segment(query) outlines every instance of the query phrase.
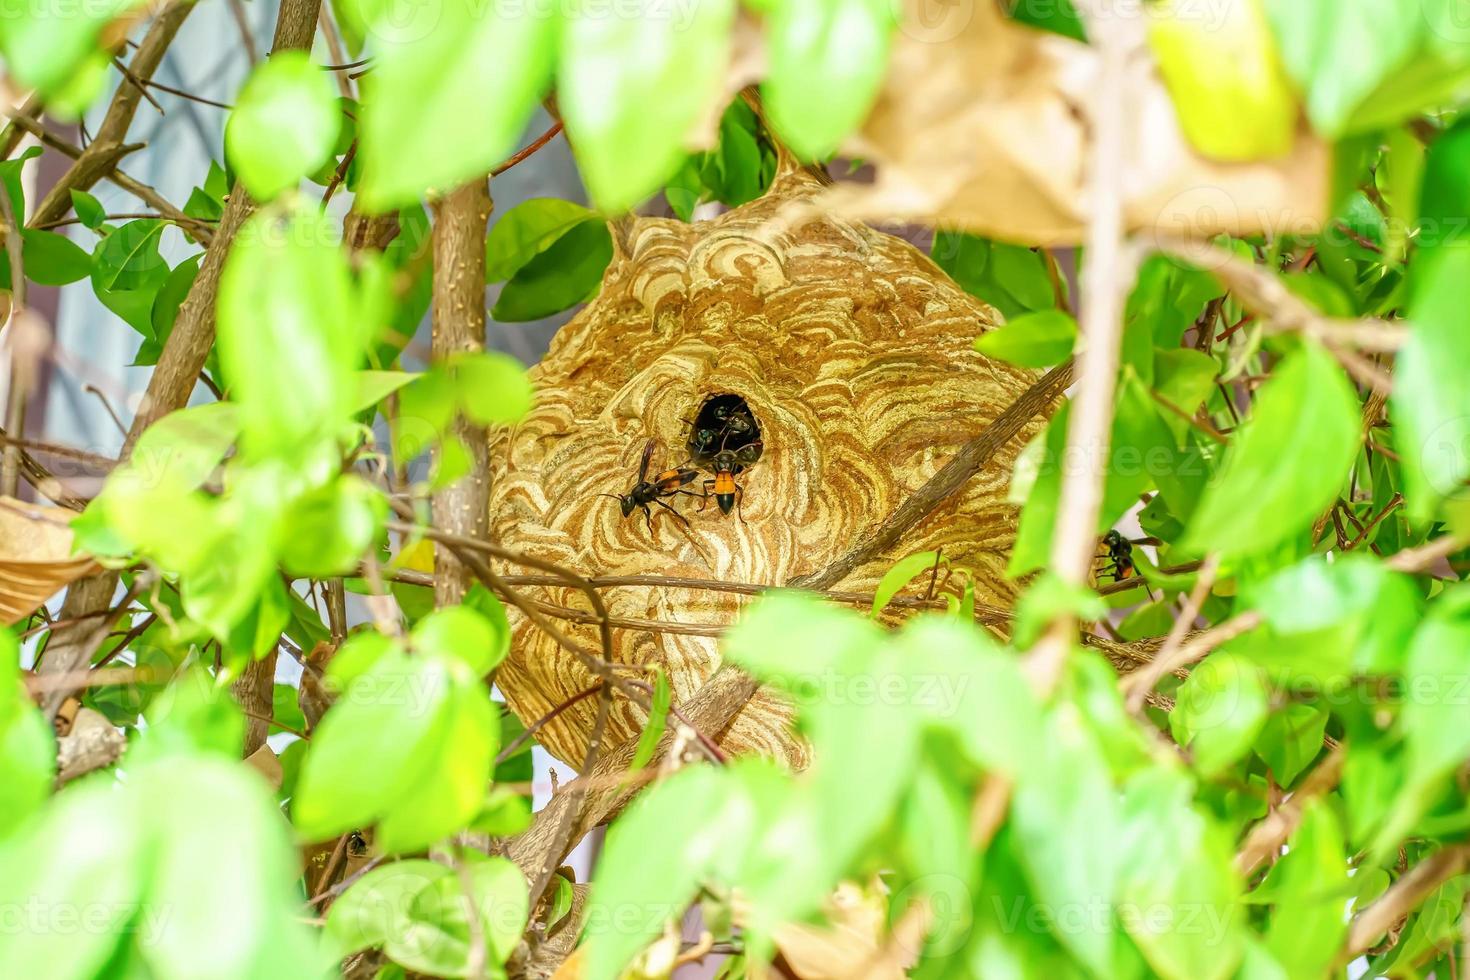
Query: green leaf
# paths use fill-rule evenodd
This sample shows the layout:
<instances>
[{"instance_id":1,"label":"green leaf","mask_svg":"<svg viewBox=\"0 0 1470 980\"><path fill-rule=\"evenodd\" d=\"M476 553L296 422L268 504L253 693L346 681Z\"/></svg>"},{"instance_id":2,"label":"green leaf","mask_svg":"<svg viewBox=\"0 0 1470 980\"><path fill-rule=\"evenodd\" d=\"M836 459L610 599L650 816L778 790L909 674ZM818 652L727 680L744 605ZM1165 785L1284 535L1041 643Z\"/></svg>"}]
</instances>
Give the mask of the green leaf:
<instances>
[{"instance_id":1,"label":"green leaf","mask_svg":"<svg viewBox=\"0 0 1470 980\"><path fill-rule=\"evenodd\" d=\"M263 209L250 218L228 256L221 280L218 307L218 342L221 367L241 410L243 451L252 456L287 453L313 439L335 434L351 416L356 385L353 371L365 347L365 325L355 320L350 275L331 222L313 204L282 214Z\"/></svg>"},{"instance_id":2,"label":"green leaf","mask_svg":"<svg viewBox=\"0 0 1470 980\"><path fill-rule=\"evenodd\" d=\"M305 837L319 839L371 823L392 808L419 775L424 759L440 750L449 726L453 685L449 662L440 658L410 657L399 649L381 655L349 683L343 696L321 719L304 762L292 808L292 816Z\"/></svg>"},{"instance_id":3,"label":"green leaf","mask_svg":"<svg viewBox=\"0 0 1470 980\"><path fill-rule=\"evenodd\" d=\"M1421 522L1432 515L1443 498L1463 496L1465 479L1470 476L1470 388L1454 366L1470 356L1470 332L1463 330L1463 316L1470 293L1470 239L1429 248L1419 256L1410 274L1409 316L1413 328L1397 359L1391 404L1395 426L1395 444L1402 452L1405 495L1410 515Z\"/></svg>"},{"instance_id":4,"label":"green leaf","mask_svg":"<svg viewBox=\"0 0 1470 980\"><path fill-rule=\"evenodd\" d=\"M1353 132L1353 113L1390 74L1398 70L1408 59L1418 40L1421 16L1418 3L1408 0L1266 0L1266 11L1276 35L1287 72L1303 91L1307 113L1315 129L1329 138Z\"/></svg>"},{"instance_id":5,"label":"green leaf","mask_svg":"<svg viewBox=\"0 0 1470 980\"><path fill-rule=\"evenodd\" d=\"M88 253L65 236L51 231L23 229L21 233L22 243L22 263L26 279L43 286L61 286L87 277L92 270L92 261ZM0 258L4 271L0 275L0 286L10 288L9 260L5 249L0 249Z\"/></svg>"},{"instance_id":6,"label":"green leaf","mask_svg":"<svg viewBox=\"0 0 1470 980\"><path fill-rule=\"evenodd\" d=\"M1214 551L1230 557L1265 551L1310 528L1337 495L1361 442L1358 405L1355 393L1330 355L1314 344L1304 343L1299 350L1285 358L1258 392L1251 417L1234 439L1217 474L1206 490L1179 547L1196 553Z\"/></svg>"},{"instance_id":7,"label":"green leaf","mask_svg":"<svg viewBox=\"0 0 1470 980\"><path fill-rule=\"evenodd\" d=\"M647 789L612 827L598 861L586 907L608 912L590 917L586 925L586 980L613 980L634 953L657 935L668 917L677 920L694 896L696 887L708 874L721 851L739 851L743 834L749 832L749 806L741 800L737 785L726 773L701 765L690 765ZM636 916L618 915L619 910L641 910ZM649 841L659 841L658 847L649 847Z\"/></svg>"},{"instance_id":8,"label":"green leaf","mask_svg":"<svg viewBox=\"0 0 1470 980\"><path fill-rule=\"evenodd\" d=\"M1013 797L1011 819L1030 887L1041 902L1059 911L1078 901L1080 896L1096 896L1104 905L1098 914L1069 919L1055 930L1057 939L1098 976L1111 975L1115 921L1109 902L1118 880L1117 840L1121 829L1120 802L1108 776L1107 765L1093 736L1080 722L1076 706L1063 703L1052 708L1043 742L1037 746L1034 763L1022 775Z\"/></svg>"},{"instance_id":9,"label":"green leaf","mask_svg":"<svg viewBox=\"0 0 1470 980\"><path fill-rule=\"evenodd\" d=\"M106 218L106 211L95 196L85 191L72 188L70 194L73 210L78 218L86 228L95 230L101 226Z\"/></svg>"},{"instance_id":10,"label":"green leaf","mask_svg":"<svg viewBox=\"0 0 1470 980\"><path fill-rule=\"evenodd\" d=\"M1195 769L1207 779L1218 775L1249 752L1269 713L1269 694L1260 668L1241 657L1220 651L1194 668L1177 693L1175 706L1168 717L1176 742L1190 750Z\"/></svg>"},{"instance_id":11,"label":"green leaf","mask_svg":"<svg viewBox=\"0 0 1470 980\"><path fill-rule=\"evenodd\" d=\"M354 571L363 554L371 544L387 511L387 503L379 492L360 478L348 474L294 499L283 514L277 542L277 554L282 565L293 575L321 579Z\"/></svg>"},{"instance_id":12,"label":"green leaf","mask_svg":"<svg viewBox=\"0 0 1470 980\"><path fill-rule=\"evenodd\" d=\"M1324 976L1335 961L1348 926L1342 909L1351 892L1343 835L1337 819L1330 807L1319 800L1308 800L1303 809L1301 822L1290 840L1286 853L1272 868L1259 889L1269 894L1275 908L1267 934L1267 947L1291 977Z\"/></svg>"},{"instance_id":13,"label":"green leaf","mask_svg":"<svg viewBox=\"0 0 1470 980\"><path fill-rule=\"evenodd\" d=\"M42 805L50 794L55 776L56 746L51 728L39 711L26 695L18 675L11 673L19 655L13 634L6 629L0 637L0 723L0 840L11 833Z\"/></svg>"},{"instance_id":14,"label":"green leaf","mask_svg":"<svg viewBox=\"0 0 1470 980\"><path fill-rule=\"evenodd\" d=\"M909 555L897 562L884 573L876 588L869 616L875 618L908 583L921 574L936 569L941 561L938 552L928 551Z\"/></svg>"},{"instance_id":15,"label":"green leaf","mask_svg":"<svg viewBox=\"0 0 1470 980\"><path fill-rule=\"evenodd\" d=\"M1465 725L1470 688L1465 681L1470 673L1470 593L1458 588L1437 601L1411 640L1404 677L1405 700L1398 724L1407 744L1405 782L1388 820L1375 841L1372 851L1379 856L1386 855L1426 812L1451 775L1470 755L1470 726Z\"/></svg>"},{"instance_id":16,"label":"green leaf","mask_svg":"<svg viewBox=\"0 0 1470 980\"><path fill-rule=\"evenodd\" d=\"M1241 928L1240 883L1233 869L1233 854L1226 836L1191 804L1191 783L1178 773L1155 767L1144 771L1126 787L1123 809L1125 832L1118 897L1122 923L1159 976L1173 980L1228 980L1243 956L1247 931Z\"/></svg>"},{"instance_id":17,"label":"green leaf","mask_svg":"<svg viewBox=\"0 0 1470 980\"><path fill-rule=\"evenodd\" d=\"M520 870L507 858L495 856L471 863L462 873L437 878L413 896L408 907L406 935L386 945L392 959L409 969L433 976L467 976L476 934L483 937L489 962L498 967L515 951L529 914L528 886ZM480 920L474 928L470 925L468 915L472 907Z\"/></svg>"},{"instance_id":18,"label":"green leaf","mask_svg":"<svg viewBox=\"0 0 1470 980\"><path fill-rule=\"evenodd\" d=\"M410 859L396 862L368 871L331 904L323 932L331 955L340 958L366 948L393 945L404 942L411 933L412 919L409 913L415 896L440 881L456 878L455 870L445 865L430 860Z\"/></svg>"},{"instance_id":19,"label":"green leaf","mask_svg":"<svg viewBox=\"0 0 1470 980\"><path fill-rule=\"evenodd\" d=\"M508 641L508 637L497 632L496 624L467 605L444 607L428 615L415 626L410 636L413 648L430 655L459 658L477 675L486 675L497 666Z\"/></svg>"},{"instance_id":20,"label":"green leaf","mask_svg":"<svg viewBox=\"0 0 1470 980\"><path fill-rule=\"evenodd\" d=\"M766 20L767 72L761 92L773 123L797 154L810 160L825 157L836 149L841 139L859 126L875 98L886 70L891 35L895 26L893 8L882 0L776 0Z\"/></svg>"},{"instance_id":21,"label":"green leaf","mask_svg":"<svg viewBox=\"0 0 1470 980\"><path fill-rule=\"evenodd\" d=\"M735 12L733 0L702 0L677 9L648 0L638 0L615 15L587 0L571 4L562 30L558 74L558 101L584 180L593 201L604 212L627 211L656 191L684 160L686 140L716 99L729 59L729 35Z\"/></svg>"},{"instance_id":22,"label":"green leaf","mask_svg":"<svg viewBox=\"0 0 1470 980\"><path fill-rule=\"evenodd\" d=\"M35 88L45 95L61 94L80 95L73 88L84 77L94 73L87 68L99 61L99 36L107 25L139 4L139 0L109 0L84 6L35 5L16 0L5 0L0 7L0 52L4 58L7 73L21 90ZM107 71L108 61L101 56L102 71ZM99 76L89 88L95 88L103 80ZM50 99L48 108L58 100Z\"/></svg>"},{"instance_id":23,"label":"green leaf","mask_svg":"<svg viewBox=\"0 0 1470 980\"><path fill-rule=\"evenodd\" d=\"M364 411L375 406L400 388L414 381L419 375L410 372L378 370L364 370L356 372L356 392L352 399L354 413Z\"/></svg>"},{"instance_id":24,"label":"green leaf","mask_svg":"<svg viewBox=\"0 0 1470 980\"><path fill-rule=\"evenodd\" d=\"M497 352L458 355L448 364L453 374L459 403L465 415L480 426L513 425L530 412L534 404L534 391L524 366L511 356Z\"/></svg>"},{"instance_id":25,"label":"green leaf","mask_svg":"<svg viewBox=\"0 0 1470 980\"><path fill-rule=\"evenodd\" d=\"M1247 655L1274 671L1285 687L1335 688L1352 676L1398 674L1421 611L1412 580L1365 556L1345 555L1331 561L1315 556L1282 570L1259 583L1242 590L1242 606L1261 611L1273 635L1269 641L1244 646Z\"/></svg>"},{"instance_id":26,"label":"green leaf","mask_svg":"<svg viewBox=\"0 0 1470 980\"><path fill-rule=\"evenodd\" d=\"M974 343L975 351L1023 367L1043 368L1059 363L1071 355L1077 336L1077 324L1071 315L1061 310L1051 309L1025 314L1008 323L980 335Z\"/></svg>"},{"instance_id":27,"label":"green leaf","mask_svg":"<svg viewBox=\"0 0 1470 980\"><path fill-rule=\"evenodd\" d=\"M492 316L500 322L523 322L549 316L590 298L598 288L612 255L611 237L606 225L600 221L585 221L575 225L517 271L502 289L492 310Z\"/></svg>"},{"instance_id":28,"label":"green leaf","mask_svg":"<svg viewBox=\"0 0 1470 980\"><path fill-rule=\"evenodd\" d=\"M256 200L267 201L298 184L301 179L321 167L332 156L342 119L330 79L304 51L281 51L257 66L243 85L227 123L224 142L227 157L240 182Z\"/></svg>"},{"instance_id":29,"label":"green leaf","mask_svg":"<svg viewBox=\"0 0 1470 980\"><path fill-rule=\"evenodd\" d=\"M583 222L600 220L593 212L575 203L555 198L533 198L515 206L498 218L489 231L486 243L486 282L508 280L535 257L548 249L569 231Z\"/></svg>"},{"instance_id":30,"label":"green leaf","mask_svg":"<svg viewBox=\"0 0 1470 980\"><path fill-rule=\"evenodd\" d=\"M1313 704L1292 703L1270 715L1254 746L1256 752L1270 768L1272 776L1279 785L1289 786L1296 778L1322 751L1325 729L1329 716L1327 711Z\"/></svg>"},{"instance_id":31,"label":"green leaf","mask_svg":"<svg viewBox=\"0 0 1470 980\"><path fill-rule=\"evenodd\" d=\"M658 743L666 728L667 717L671 701L671 691L667 674L660 668L656 673L654 690L650 703L649 717L640 735L633 759L629 765L630 772L638 772L651 760Z\"/></svg>"},{"instance_id":32,"label":"green leaf","mask_svg":"<svg viewBox=\"0 0 1470 980\"><path fill-rule=\"evenodd\" d=\"M386 3L359 3L375 46L374 70L364 77L358 160L362 175L358 193L363 205L379 212L412 203L432 188L444 192L475 176L485 174L512 150L551 78L557 24L552 9L535 4L486 7L472 0L447 0L442 4L416 9L408 16Z\"/></svg>"},{"instance_id":33,"label":"green leaf","mask_svg":"<svg viewBox=\"0 0 1470 980\"><path fill-rule=\"evenodd\" d=\"M1149 11L1149 42L1187 138L1202 154L1213 159L1236 161L1285 156L1292 150L1299 108L1279 63L1262 8L1256 0L1236 0L1213 9L1214 16L1207 19L1188 7L1188 0L1168 0Z\"/></svg>"},{"instance_id":34,"label":"green leaf","mask_svg":"<svg viewBox=\"0 0 1470 980\"><path fill-rule=\"evenodd\" d=\"M159 252L159 244L165 223L158 219L139 219L124 224L107 235L99 244L93 258L98 274L98 290L120 291L145 289L160 283L167 274L169 268Z\"/></svg>"},{"instance_id":35,"label":"green leaf","mask_svg":"<svg viewBox=\"0 0 1470 980\"><path fill-rule=\"evenodd\" d=\"M146 360L142 348L135 364L156 363L163 345L171 334L179 309L190 291L197 276L202 256L196 255L179 263L169 274L154 296L149 319L153 330L151 355ZM144 347L149 347L148 340L145 340Z\"/></svg>"}]
</instances>

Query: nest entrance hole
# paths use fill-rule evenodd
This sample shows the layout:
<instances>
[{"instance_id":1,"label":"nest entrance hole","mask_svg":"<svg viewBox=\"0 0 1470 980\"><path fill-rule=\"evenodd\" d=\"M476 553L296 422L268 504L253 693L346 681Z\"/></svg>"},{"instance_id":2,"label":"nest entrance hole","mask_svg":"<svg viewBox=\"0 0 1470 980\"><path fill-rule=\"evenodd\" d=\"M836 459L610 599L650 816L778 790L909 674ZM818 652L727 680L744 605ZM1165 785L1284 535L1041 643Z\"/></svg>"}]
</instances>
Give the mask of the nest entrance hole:
<instances>
[{"instance_id":1,"label":"nest entrance hole","mask_svg":"<svg viewBox=\"0 0 1470 980\"><path fill-rule=\"evenodd\" d=\"M690 421L687 448L693 461L698 465L706 465L721 451L737 452L749 446L756 446L756 459L763 450L760 425L753 410L742 396L732 393L720 393L707 396ZM745 467L736 465L734 472L739 473Z\"/></svg>"}]
</instances>

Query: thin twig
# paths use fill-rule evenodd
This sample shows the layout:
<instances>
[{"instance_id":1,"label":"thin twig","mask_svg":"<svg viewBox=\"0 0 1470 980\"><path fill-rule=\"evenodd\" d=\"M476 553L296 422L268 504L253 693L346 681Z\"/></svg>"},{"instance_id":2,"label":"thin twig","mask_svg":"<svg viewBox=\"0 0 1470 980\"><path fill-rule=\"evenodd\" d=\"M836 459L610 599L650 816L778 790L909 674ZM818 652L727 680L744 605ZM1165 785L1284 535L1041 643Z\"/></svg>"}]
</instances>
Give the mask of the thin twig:
<instances>
[{"instance_id":1,"label":"thin twig","mask_svg":"<svg viewBox=\"0 0 1470 980\"><path fill-rule=\"evenodd\" d=\"M1196 582L1183 609L1175 619L1157 656L1152 662L1124 678L1123 685L1129 710L1134 713L1141 711L1147 695L1161 679L1175 667L1174 662L1180 653L1186 634L1192 626L1213 586L1219 563L1219 555L1211 554L1205 559Z\"/></svg>"},{"instance_id":2,"label":"thin twig","mask_svg":"<svg viewBox=\"0 0 1470 980\"><path fill-rule=\"evenodd\" d=\"M7 187L0 186L0 215L3 219L11 284L6 334L9 341L11 364L4 424L7 432L23 433L25 424L27 356L18 342L17 325L25 314L27 299L27 285L24 273L21 240L21 226ZM20 449L11 443L4 447L3 459L0 463L0 495L14 497L18 488L21 469Z\"/></svg>"},{"instance_id":3,"label":"thin twig","mask_svg":"<svg viewBox=\"0 0 1470 980\"><path fill-rule=\"evenodd\" d=\"M1078 380L1068 420L1065 458L1093 464L1072 466L1064 470L1050 559L1051 572L1063 582L1085 587L1095 556L1095 536L1102 500L1120 355L1125 297L1133 278L1135 256L1125 241L1123 199L1131 105L1126 82L1129 59L1134 45L1133 26L1100 0L1085 0L1077 5L1085 10L1089 36L1100 65L1091 107L1093 142L1088 181L1090 218L1086 238L1086 261L1079 324L1082 347L1078 359ZM1060 677L1076 634L1075 617L1064 614L1054 622L1027 656L1027 669L1039 690L1049 691Z\"/></svg>"},{"instance_id":4,"label":"thin twig","mask_svg":"<svg viewBox=\"0 0 1470 980\"><path fill-rule=\"evenodd\" d=\"M587 788L579 779L569 787L570 804L565 810L562 822L554 838L558 843L556 861L546 860L539 869L534 869L536 877L530 889L530 908L536 908L555 870L561 855L565 855L573 842L570 838L585 799ZM606 685L602 685L597 715L589 738L583 764L579 771L585 775L594 771L605 733L611 704L611 689Z\"/></svg>"},{"instance_id":5,"label":"thin twig","mask_svg":"<svg viewBox=\"0 0 1470 980\"><path fill-rule=\"evenodd\" d=\"M1390 931L1394 925L1405 918L1447 880L1465 871L1470 864L1470 844L1460 843L1444 847L1416 865L1396 881L1380 898L1353 918L1340 960L1344 963L1368 951L1379 937Z\"/></svg>"},{"instance_id":6,"label":"thin twig","mask_svg":"<svg viewBox=\"0 0 1470 980\"><path fill-rule=\"evenodd\" d=\"M543 147L563 129L563 122L559 119L554 122L552 126L539 137L524 148L490 171L492 177L500 175L522 162Z\"/></svg>"},{"instance_id":7,"label":"thin twig","mask_svg":"<svg viewBox=\"0 0 1470 980\"><path fill-rule=\"evenodd\" d=\"M1289 797L1273 808L1269 814L1253 827L1235 859L1235 868L1242 878L1249 878L1262 863L1279 854L1282 847L1300 822L1305 803L1328 792L1337 785L1346 756L1345 742L1337 745L1312 771Z\"/></svg>"},{"instance_id":8,"label":"thin twig","mask_svg":"<svg viewBox=\"0 0 1470 980\"><path fill-rule=\"evenodd\" d=\"M861 565L882 555L978 473L997 451L1005 445L1038 415L1046 414L1072 380L1073 364L1069 361L1051 370L1028 389L979 434L964 445L951 460L851 549L819 571L797 577L788 582L788 587L815 590L825 589L841 580Z\"/></svg>"}]
</instances>

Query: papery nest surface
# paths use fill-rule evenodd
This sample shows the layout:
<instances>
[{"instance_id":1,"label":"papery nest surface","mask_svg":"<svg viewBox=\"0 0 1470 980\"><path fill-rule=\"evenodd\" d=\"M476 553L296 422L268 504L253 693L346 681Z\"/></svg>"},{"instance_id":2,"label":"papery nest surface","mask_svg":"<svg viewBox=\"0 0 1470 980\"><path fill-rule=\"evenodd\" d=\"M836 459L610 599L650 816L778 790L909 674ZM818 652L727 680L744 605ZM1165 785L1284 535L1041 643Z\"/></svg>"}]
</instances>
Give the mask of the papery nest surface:
<instances>
[{"instance_id":1,"label":"papery nest surface","mask_svg":"<svg viewBox=\"0 0 1470 980\"><path fill-rule=\"evenodd\" d=\"M491 532L502 544L593 576L661 575L777 586L827 565L894 509L1024 391L1035 375L975 353L973 339L1002 319L995 310L966 293L910 243L867 226L799 206L821 187L802 171L787 168L761 199L700 223L636 217L615 228L615 253L598 296L560 331L532 375L538 389L536 408L517 428L494 436L491 447ZM656 440L651 472L686 462L689 424L709 396L729 393L742 397L761 427L761 460L735 478L745 492L738 513L723 515L712 499L670 498L689 526L655 505L651 530L639 510L624 518L618 501L598 494L624 494L633 486L647 440ZM949 562L973 569L978 600L1009 607L1016 587L1003 576L1018 514L1006 500L1012 460L1025 439L1019 437L890 553L859 568L836 587L870 593L885 569L904 554L941 547ZM497 679L512 708L529 723L597 682L575 657L512 609L513 644ZM718 638L618 626L613 632L615 662L667 670L675 703L692 695L719 664ZM692 588L621 586L602 591L612 619L718 626L732 624L751 597ZM718 738L729 751L766 753L798 766L805 762L805 745L790 732L790 707L763 688ZM580 765L597 711L596 698L586 698L561 713L539 732L541 743L563 761ZM636 736L647 721L642 708L617 696L609 718L606 745ZM588 599L573 587L526 586L535 602L586 612ZM587 623L557 623L589 649L599 649L597 628ZM688 484L697 492L710 473Z\"/></svg>"}]
</instances>

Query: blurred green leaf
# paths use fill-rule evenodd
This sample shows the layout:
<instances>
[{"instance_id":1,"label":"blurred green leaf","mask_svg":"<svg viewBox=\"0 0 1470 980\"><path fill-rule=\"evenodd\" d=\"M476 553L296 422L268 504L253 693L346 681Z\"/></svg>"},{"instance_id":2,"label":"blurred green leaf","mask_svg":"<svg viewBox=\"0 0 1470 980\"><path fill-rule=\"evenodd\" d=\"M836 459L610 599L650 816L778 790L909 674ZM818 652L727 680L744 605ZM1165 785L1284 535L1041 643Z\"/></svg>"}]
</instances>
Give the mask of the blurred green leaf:
<instances>
[{"instance_id":1,"label":"blurred green leaf","mask_svg":"<svg viewBox=\"0 0 1470 980\"><path fill-rule=\"evenodd\" d=\"M374 41L374 68L363 79L358 158L362 175L358 193L364 206L380 212L414 202L430 189L445 192L468 179L483 174L508 155L551 79L557 22L550 9L534 5L485 7L470 0L452 0L404 13L387 4L359 1L355 6Z\"/></svg>"},{"instance_id":2,"label":"blurred green leaf","mask_svg":"<svg viewBox=\"0 0 1470 980\"><path fill-rule=\"evenodd\" d=\"M1149 41L1188 140L1205 156L1219 160L1250 160L1285 156L1293 148L1299 107L1279 63L1262 7L1257 0L1237 0L1215 7L1208 21L1185 0L1167 0L1150 10Z\"/></svg>"},{"instance_id":3,"label":"blurred green leaf","mask_svg":"<svg viewBox=\"0 0 1470 980\"><path fill-rule=\"evenodd\" d=\"M649 717L642 730L629 769L632 773L639 771L650 761L665 730L671 701L671 690L667 674L660 668L656 673L653 693L650 699Z\"/></svg>"},{"instance_id":4,"label":"blurred green leaf","mask_svg":"<svg viewBox=\"0 0 1470 980\"><path fill-rule=\"evenodd\" d=\"M458 393L459 403L466 416L479 425L493 426L514 424L529 413L534 404L534 391L524 366L512 356L492 351L457 356L450 363Z\"/></svg>"},{"instance_id":5,"label":"blurred green leaf","mask_svg":"<svg viewBox=\"0 0 1470 980\"><path fill-rule=\"evenodd\" d=\"M100 36L107 25L140 4L140 0L109 0L85 6L27 4L17 0L6 0L0 8L0 52L4 58L7 72L20 89L38 89L43 95L66 94L72 98L51 101L71 104L74 110L81 107L74 104L84 93L75 90L79 81L85 81L92 96L103 79L95 76L98 59L105 74L109 64L98 50Z\"/></svg>"},{"instance_id":6,"label":"blurred green leaf","mask_svg":"<svg viewBox=\"0 0 1470 980\"><path fill-rule=\"evenodd\" d=\"M1260 668L1242 657L1219 651L1195 667L1177 692L1175 705L1169 716L1170 727L1177 742L1190 750L1195 769L1206 779L1218 776L1236 761L1248 754L1269 713L1269 694Z\"/></svg>"},{"instance_id":7,"label":"blurred green leaf","mask_svg":"<svg viewBox=\"0 0 1470 980\"><path fill-rule=\"evenodd\" d=\"M1275 909L1267 935L1267 947L1292 977L1325 975L1333 965L1347 927L1342 908L1350 892L1345 843L1338 820L1329 807L1318 800L1308 800L1304 806L1300 824L1291 838L1285 855L1273 865L1260 889L1269 893Z\"/></svg>"},{"instance_id":8,"label":"blurred green leaf","mask_svg":"<svg viewBox=\"0 0 1470 980\"><path fill-rule=\"evenodd\" d=\"M55 776L56 744L50 727L40 712L27 696L18 674L11 672L18 653L13 635L6 629L0 639L0 670L4 675L0 680L0 840L11 833L42 805L50 794Z\"/></svg>"},{"instance_id":9,"label":"blurred green leaf","mask_svg":"<svg viewBox=\"0 0 1470 980\"><path fill-rule=\"evenodd\" d=\"M266 201L291 188L331 158L342 119L330 79L304 51L279 51L254 69L240 91L225 130L224 143L228 159L241 184L258 200Z\"/></svg>"},{"instance_id":10,"label":"blurred green leaf","mask_svg":"<svg viewBox=\"0 0 1470 980\"><path fill-rule=\"evenodd\" d=\"M590 197L601 210L611 213L629 210L657 190L681 163L689 134L716 96L729 58L729 35L736 8L732 0L703 0L677 9L646 0L638 0L631 7L613 14L590 3L576 3L568 10L561 32L558 73L558 101Z\"/></svg>"},{"instance_id":11,"label":"blurred green leaf","mask_svg":"<svg viewBox=\"0 0 1470 980\"><path fill-rule=\"evenodd\" d=\"M250 456L289 455L320 437L335 435L353 412L354 369L366 345L365 325L353 318L352 281L333 226L313 204L282 213L262 209L249 219L229 254L221 278L218 309L218 341L221 367L242 415L242 449Z\"/></svg>"},{"instance_id":12,"label":"blurred green leaf","mask_svg":"<svg viewBox=\"0 0 1470 980\"><path fill-rule=\"evenodd\" d=\"M1442 498L1462 496L1464 482L1470 475L1470 389L1454 366L1470 358L1470 332L1463 330L1463 316L1470 293L1470 239L1429 248L1419 256L1410 278L1409 316L1413 328L1397 359L1391 405L1396 428L1395 441L1404 456L1405 493L1409 514L1421 522L1434 514Z\"/></svg>"},{"instance_id":13,"label":"blurred green leaf","mask_svg":"<svg viewBox=\"0 0 1470 980\"><path fill-rule=\"evenodd\" d=\"M387 503L379 492L360 478L348 474L294 499L283 514L277 542L277 552L281 563L292 575L321 579L352 572L375 537L387 511Z\"/></svg>"},{"instance_id":14,"label":"blurred green leaf","mask_svg":"<svg viewBox=\"0 0 1470 980\"><path fill-rule=\"evenodd\" d=\"M834 152L842 138L860 125L875 97L885 72L891 35L896 25L893 9L882 0L774 0L766 21L767 72L761 91L771 120L795 153L806 159L820 159Z\"/></svg>"}]
</instances>

